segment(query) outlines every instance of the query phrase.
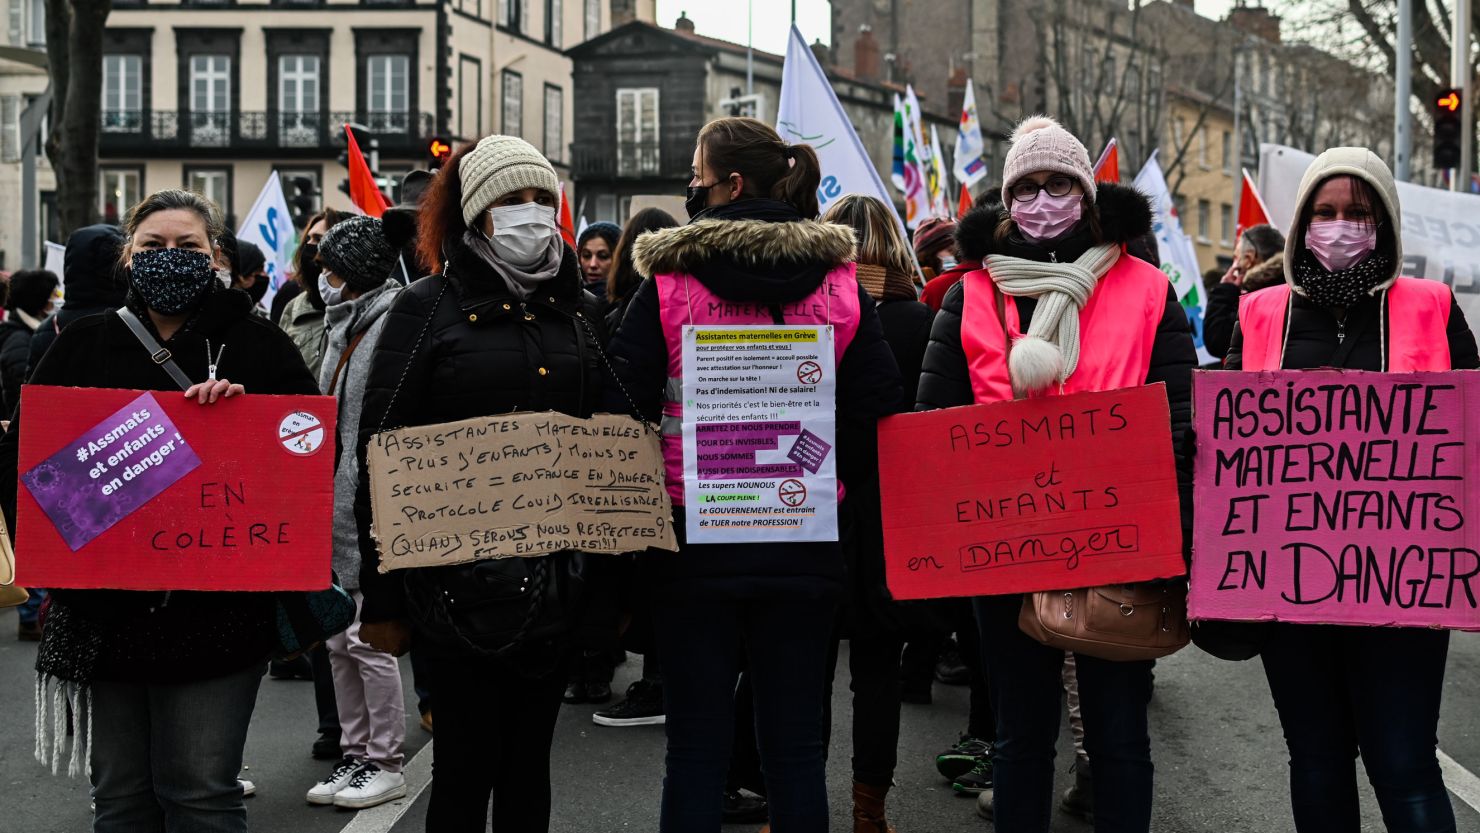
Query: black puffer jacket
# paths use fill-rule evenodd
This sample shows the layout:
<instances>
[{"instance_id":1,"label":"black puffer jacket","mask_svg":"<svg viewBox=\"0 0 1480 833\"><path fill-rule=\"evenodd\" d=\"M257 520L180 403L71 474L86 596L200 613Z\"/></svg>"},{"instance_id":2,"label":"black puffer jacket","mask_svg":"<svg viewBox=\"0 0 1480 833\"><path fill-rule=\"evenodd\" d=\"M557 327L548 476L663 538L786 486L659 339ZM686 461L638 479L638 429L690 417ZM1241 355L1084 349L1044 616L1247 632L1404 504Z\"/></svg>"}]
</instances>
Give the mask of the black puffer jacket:
<instances>
[{"instance_id":1,"label":"black puffer jacket","mask_svg":"<svg viewBox=\"0 0 1480 833\"><path fill-rule=\"evenodd\" d=\"M831 268L851 260L855 244L852 228L802 219L793 208L769 200L753 199L723 207L728 218L702 219L685 226L643 235L635 248L635 262L641 274L687 273L725 300L770 307L777 320L782 320L781 305L805 298L818 288ZM681 553L651 552L647 564L659 593L703 597L765 597L814 598L836 592L843 579L844 563L839 543L801 543L688 545L683 542L683 510L675 506L675 523L681 542ZM837 367L837 428L838 476L845 483L866 481L877 469L875 430L877 419L902 408L900 378L870 297L860 288L861 325ZM668 352L661 325L656 282L648 279L639 288L611 345L612 361L644 417L658 421L667 373ZM607 408L613 411L632 411L620 391L608 389Z\"/></svg>"},{"instance_id":2,"label":"black puffer jacket","mask_svg":"<svg viewBox=\"0 0 1480 833\"><path fill-rule=\"evenodd\" d=\"M63 283L65 302L62 308L42 321L30 343L29 368L34 369L59 333L69 325L91 315L114 310L123 305L127 288L126 279L118 265L119 253L125 236L116 225L99 224L78 229L68 239L65 250Z\"/></svg>"},{"instance_id":3,"label":"black puffer jacket","mask_svg":"<svg viewBox=\"0 0 1480 833\"><path fill-rule=\"evenodd\" d=\"M388 428L445 423L495 414L523 411L555 411L585 418L601 408L603 372L599 351L603 328L594 298L582 289L575 254L567 248L558 274L527 301L521 302L490 267L465 247L457 245L446 274L416 281L401 292L386 318L367 379L358 451L363 468L369 439L384 426ZM355 506L362 553L361 587L365 596L362 619L371 622L407 618L405 579L412 569L380 574L378 552L370 535L369 477L361 478ZM425 326L427 335L413 355L412 350ZM445 285L446 293L433 308Z\"/></svg>"},{"instance_id":4,"label":"black puffer jacket","mask_svg":"<svg viewBox=\"0 0 1480 833\"><path fill-rule=\"evenodd\" d=\"M1191 425L1191 372L1198 364L1189 321L1169 282L1166 305L1157 327L1146 384L1165 383L1170 408L1171 428L1181 495L1184 530L1191 529L1191 457L1184 453L1184 437ZM916 410L931 410L975 403L961 336L964 282L951 288L933 325L930 344L927 349L917 397ZM982 259L994 253L1041 261L1073 261L1095 243L1086 223L1048 248L1029 243L1015 232L1002 242L994 234L1005 212L999 207L976 209L963 218L957 232L957 246L966 259ZM1131 188L1102 183L1097 190L1103 240L1128 245L1136 242L1151 229L1151 210L1146 198ZM1014 298L1023 331L1029 327L1036 300L1031 298Z\"/></svg>"},{"instance_id":5,"label":"black puffer jacket","mask_svg":"<svg viewBox=\"0 0 1480 833\"><path fill-rule=\"evenodd\" d=\"M3 410L7 415L12 413L19 407L21 388L28 373L33 331L12 311L5 321L0 322L0 398L3 402Z\"/></svg>"},{"instance_id":6,"label":"black puffer jacket","mask_svg":"<svg viewBox=\"0 0 1480 833\"><path fill-rule=\"evenodd\" d=\"M52 604L68 607L70 621L93 622L103 638L96 679L162 683L194 681L239 671L265 659L275 644L273 594L234 592L173 592L167 598L161 592L54 590ZM287 335L251 312L252 300L241 290L216 289L204 301L195 315L165 343L181 370L192 380L206 380L206 338L216 347L227 344L218 373L254 394L319 395L318 385ZM90 316L65 329L32 374L30 384L165 391L179 397L179 388L115 313ZM0 502L10 529L15 530L19 425L16 421L0 441ZM147 324L148 314L136 301L130 305ZM45 638L52 639L53 629L49 621Z\"/></svg>"}]
</instances>

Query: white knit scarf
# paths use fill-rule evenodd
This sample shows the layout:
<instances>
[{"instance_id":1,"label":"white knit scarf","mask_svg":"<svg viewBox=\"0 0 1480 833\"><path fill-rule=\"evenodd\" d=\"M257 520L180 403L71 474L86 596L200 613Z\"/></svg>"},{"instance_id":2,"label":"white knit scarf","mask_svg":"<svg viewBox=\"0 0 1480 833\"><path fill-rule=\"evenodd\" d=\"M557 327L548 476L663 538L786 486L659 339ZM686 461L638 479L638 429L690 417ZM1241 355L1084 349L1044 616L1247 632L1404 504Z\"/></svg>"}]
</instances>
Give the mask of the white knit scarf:
<instances>
[{"instance_id":1,"label":"white knit scarf","mask_svg":"<svg viewBox=\"0 0 1480 833\"><path fill-rule=\"evenodd\" d=\"M1099 281L1121 257L1121 247L1113 244L1103 244L1089 249L1072 263L1041 262L1001 255L990 255L984 264L997 288L1006 295L1038 298L1028 331L1012 344L1008 359L1009 372L1015 394L1023 396L1063 384L1076 369L1080 352L1080 313Z\"/></svg>"}]
</instances>

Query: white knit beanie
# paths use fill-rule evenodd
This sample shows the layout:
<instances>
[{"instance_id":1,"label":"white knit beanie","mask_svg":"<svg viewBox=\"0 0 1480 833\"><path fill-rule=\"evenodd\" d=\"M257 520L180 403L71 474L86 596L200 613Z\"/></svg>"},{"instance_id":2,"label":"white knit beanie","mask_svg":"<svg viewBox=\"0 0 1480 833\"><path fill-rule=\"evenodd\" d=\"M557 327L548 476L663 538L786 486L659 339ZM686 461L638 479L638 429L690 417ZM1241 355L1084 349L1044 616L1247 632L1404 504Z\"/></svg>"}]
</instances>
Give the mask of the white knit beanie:
<instances>
[{"instance_id":1,"label":"white knit beanie","mask_svg":"<svg viewBox=\"0 0 1480 833\"><path fill-rule=\"evenodd\" d=\"M464 222L469 225L498 198L508 193L529 188L536 188L557 196L560 188L559 180L550 162L533 146L521 138L502 135L490 135L479 141L474 149L461 159L458 170L462 188L462 207Z\"/></svg>"},{"instance_id":2,"label":"white knit beanie","mask_svg":"<svg viewBox=\"0 0 1480 833\"><path fill-rule=\"evenodd\" d=\"M1093 171L1087 150L1079 140L1052 118L1042 115L1034 115L1022 121L1013 132L1010 147L1006 155L1002 194L1004 205L1012 206L1011 188L1022 177L1038 171L1052 171L1076 178L1092 203L1096 198L1096 187Z\"/></svg>"}]
</instances>

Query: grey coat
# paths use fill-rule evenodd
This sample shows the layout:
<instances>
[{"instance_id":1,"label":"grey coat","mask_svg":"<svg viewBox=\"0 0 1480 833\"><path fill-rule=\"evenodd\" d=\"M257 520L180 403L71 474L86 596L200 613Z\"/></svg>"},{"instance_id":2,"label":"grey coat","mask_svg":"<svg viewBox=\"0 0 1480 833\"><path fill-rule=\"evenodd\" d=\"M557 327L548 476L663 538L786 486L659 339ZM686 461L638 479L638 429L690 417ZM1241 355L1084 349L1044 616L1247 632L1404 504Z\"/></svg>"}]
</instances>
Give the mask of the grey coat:
<instances>
[{"instance_id":1,"label":"grey coat","mask_svg":"<svg viewBox=\"0 0 1480 833\"><path fill-rule=\"evenodd\" d=\"M385 322L384 314L389 311L402 286L392 280L383 285L353 300L328 307L325 313L327 342L319 377L320 388L325 394L339 396L339 412L337 429L340 449L334 484L333 551L332 565L343 587L350 590L358 589L361 564L360 542L354 511L360 468L356 452L366 383L373 354ZM336 390L330 389L335 370L350 341L361 332L366 333L340 372Z\"/></svg>"}]
</instances>

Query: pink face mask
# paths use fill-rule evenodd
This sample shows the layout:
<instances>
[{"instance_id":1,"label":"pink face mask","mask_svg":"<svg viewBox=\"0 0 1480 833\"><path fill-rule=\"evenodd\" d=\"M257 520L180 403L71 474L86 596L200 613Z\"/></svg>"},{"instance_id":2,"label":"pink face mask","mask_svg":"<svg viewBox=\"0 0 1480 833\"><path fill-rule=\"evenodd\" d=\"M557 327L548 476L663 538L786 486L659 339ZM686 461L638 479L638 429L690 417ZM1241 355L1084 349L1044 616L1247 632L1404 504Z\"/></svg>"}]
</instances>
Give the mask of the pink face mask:
<instances>
[{"instance_id":1,"label":"pink face mask","mask_svg":"<svg viewBox=\"0 0 1480 833\"><path fill-rule=\"evenodd\" d=\"M1052 240L1062 235L1078 223L1082 216L1082 195L1070 193L1060 197L1054 197L1041 190L1033 200L1026 202L1013 201L1010 211L1010 215L1024 235L1031 241L1036 242Z\"/></svg>"},{"instance_id":2,"label":"pink face mask","mask_svg":"<svg viewBox=\"0 0 1480 833\"><path fill-rule=\"evenodd\" d=\"M1376 249L1376 226L1371 224L1340 220L1312 222L1307 229L1305 245L1328 272L1335 272L1345 270L1361 262Z\"/></svg>"}]
</instances>

